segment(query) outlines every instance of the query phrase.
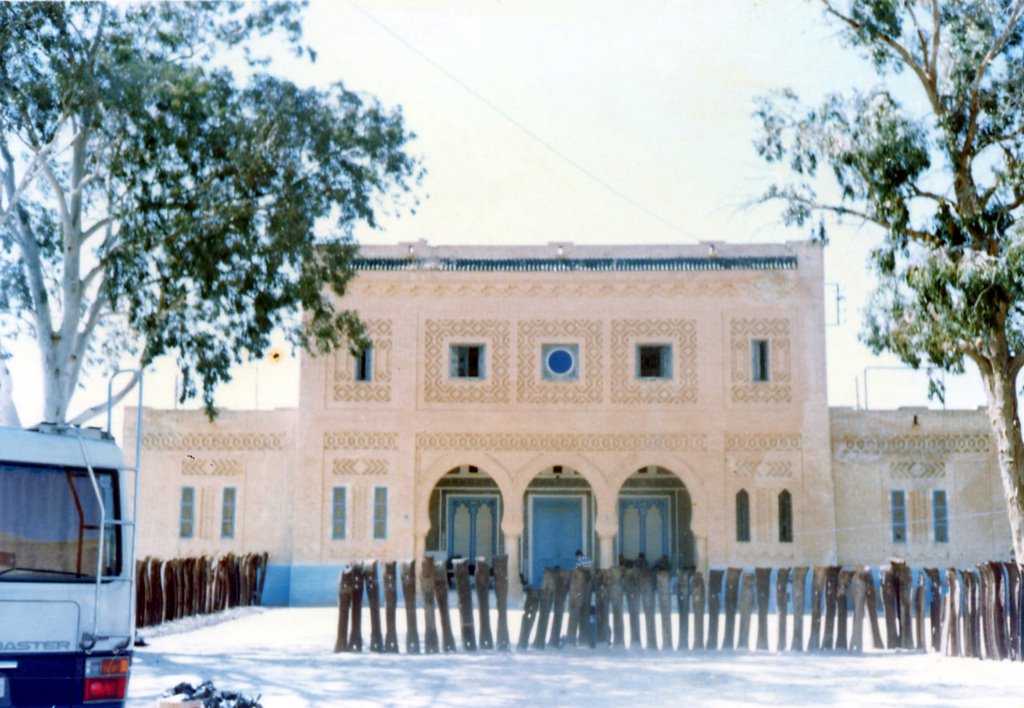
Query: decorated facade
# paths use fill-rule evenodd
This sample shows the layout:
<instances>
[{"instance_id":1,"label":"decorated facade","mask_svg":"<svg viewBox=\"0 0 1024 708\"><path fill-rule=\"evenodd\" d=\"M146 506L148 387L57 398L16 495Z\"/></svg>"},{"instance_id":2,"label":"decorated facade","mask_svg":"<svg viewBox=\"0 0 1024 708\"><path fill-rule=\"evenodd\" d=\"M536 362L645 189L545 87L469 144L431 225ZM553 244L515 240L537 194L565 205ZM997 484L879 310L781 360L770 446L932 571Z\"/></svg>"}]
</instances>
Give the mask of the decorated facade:
<instances>
[{"instance_id":1,"label":"decorated facade","mask_svg":"<svg viewBox=\"0 0 1024 708\"><path fill-rule=\"evenodd\" d=\"M541 247L434 247L422 242L364 248L344 307L359 311L373 344L357 358L346 351L301 361L299 408L290 411L223 411L215 424L196 411L145 410L140 553L166 557L266 550L272 557L265 598L268 603L332 603L339 571L348 561L433 556L441 561L509 554L510 575L534 585L547 565L575 565L577 551L600 567L621 563L694 567L880 562L895 555L923 562L961 563L1008 554L1008 529L983 413L829 411L827 407L822 252L815 244L598 247L556 243Z\"/></svg>"}]
</instances>

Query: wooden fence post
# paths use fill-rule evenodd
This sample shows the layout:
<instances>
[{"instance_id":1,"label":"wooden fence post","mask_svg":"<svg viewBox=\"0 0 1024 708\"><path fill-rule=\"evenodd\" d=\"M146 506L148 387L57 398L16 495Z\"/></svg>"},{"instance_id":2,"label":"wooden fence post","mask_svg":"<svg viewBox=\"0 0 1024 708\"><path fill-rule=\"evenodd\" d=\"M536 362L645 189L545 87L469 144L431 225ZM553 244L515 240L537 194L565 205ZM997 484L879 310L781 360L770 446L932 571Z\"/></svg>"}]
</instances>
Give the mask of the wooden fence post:
<instances>
[{"instance_id":1,"label":"wooden fence post","mask_svg":"<svg viewBox=\"0 0 1024 708\"><path fill-rule=\"evenodd\" d=\"M609 569L609 579L610 601L612 613L612 646L625 648L625 626L623 614L624 576L624 569L618 565Z\"/></svg>"},{"instance_id":2,"label":"wooden fence post","mask_svg":"<svg viewBox=\"0 0 1024 708\"><path fill-rule=\"evenodd\" d=\"M755 568L755 579L757 591L758 619L758 633L756 647L758 651L768 651L769 647L768 638L768 613L770 598L770 588L771 568Z\"/></svg>"},{"instance_id":3,"label":"wooden fence post","mask_svg":"<svg viewBox=\"0 0 1024 708\"><path fill-rule=\"evenodd\" d=\"M854 572L849 570L844 570L839 573L836 599L837 607L837 629L835 649L844 651L848 650L848 609L847 597Z\"/></svg>"},{"instance_id":4,"label":"wooden fence post","mask_svg":"<svg viewBox=\"0 0 1024 708\"><path fill-rule=\"evenodd\" d=\"M526 650L529 645L529 639L532 628L537 615L538 606L540 601L538 591L534 588L527 588L525 597L523 616L521 623L520 632L517 646L519 650Z\"/></svg>"},{"instance_id":5,"label":"wooden fence post","mask_svg":"<svg viewBox=\"0 0 1024 708\"><path fill-rule=\"evenodd\" d=\"M545 568L542 581L540 595L540 606L533 646L536 649L544 649L546 645L549 619L557 586L557 570L552 568Z\"/></svg>"},{"instance_id":6,"label":"wooden fence post","mask_svg":"<svg viewBox=\"0 0 1024 708\"><path fill-rule=\"evenodd\" d=\"M724 574L722 569L709 570L707 595L708 599L708 624L707 635L705 639L705 649L717 650L719 646L719 623Z\"/></svg>"},{"instance_id":7,"label":"wooden fence post","mask_svg":"<svg viewBox=\"0 0 1024 708\"><path fill-rule=\"evenodd\" d=\"M869 625L872 637L872 647L879 650L885 646L882 638L878 614L878 598L879 594L876 588L874 577L869 566L865 570L865 588L866 592L865 596L868 613Z\"/></svg>"},{"instance_id":8,"label":"wooden fence post","mask_svg":"<svg viewBox=\"0 0 1024 708\"><path fill-rule=\"evenodd\" d=\"M941 652L941 626L942 594L938 570L934 568L924 568L924 574L928 577L930 596L929 611L930 647L933 652Z\"/></svg>"},{"instance_id":9,"label":"wooden fence post","mask_svg":"<svg viewBox=\"0 0 1024 708\"><path fill-rule=\"evenodd\" d=\"M739 586L742 569L738 568L727 568L725 579L725 616L724 635L722 643L722 649L732 650L736 645L735 626L739 597Z\"/></svg>"},{"instance_id":10,"label":"wooden fence post","mask_svg":"<svg viewBox=\"0 0 1024 708\"><path fill-rule=\"evenodd\" d=\"M384 648L380 617L380 592L378 572L378 562L375 560L364 566L366 583L365 584L370 613L371 628L370 651L377 653L383 652Z\"/></svg>"},{"instance_id":11,"label":"wooden fence post","mask_svg":"<svg viewBox=\"0 0 1024 708\"><path fill-rule=\"evenodd\" d=\"M1020 614L1021 610L1020 597L1021 576L1019 567L1014 563L1003 563L1007 575L1006 586L1007 603L1006 618L1006 626L1008 650L1008 657L1012 660L1019 660L1021 655Z\"/></svg>"},{"instance_id":12,"label":"wooden fence post","mask_svg":"<svg viewBox=\"0 0 1024 708\"><path fill-rule=\"evenodd\" d=\"M778 568L776 572L776 598L777 620L777 642L776 651L781 652L785 651L787 643L788 586L789 574L790 570L787 568Z\"/></svg>"},{"instance_id":13,"label":"wooden fence post","mask_svg":"<svg viewBox=\"0 0 1024 708\"><path fill-rule=\"evenodd\" d=\"M581 624L587 620L582 618L584 599L584 587L589 588L587 573L586 569L579 567L572 570L569 575L569 584L566 641L570 646L577 646L581 633ZM586 604L589 608L589 600Z\"/></svg>"},{"instance_id":14,"label":"wooden fence post","mask_svg":"<svg viewBox=\"0 0 1024 708\"><path fill-rule=\"evenodd\" d=\"M463 651L476 651L475 629L473 616L472 595L469 580L468 559L457 559L453 564L461 631L462 647Z\"/></svg>"},{"instance_id":15,"label":"wooden fence post","mask_svg":"<svg viewBox=\"0 0 1024 708\"><path fill-rule=\"evenodd\" d=\"M811 621L810 636L807 645L807 651L818 651L821 646L822 598L823 598L827 568L823 567L813 567L811 594Z\"/></svg>"},{"instance_id":16,"label":"wooden fence post","mask_svg":"<svg viewBox=\"0 0 1024 708\"><path fill-rule=\"evenodd\" d=\"M671 573L665 569L656 573L657 594L661 620L662 649L670 652L673 648L672 626L671 584Z\"/></svg>"},{"instance_id":17,"label":"wooden fence post","mask_svg":"<svg viewBox=\"0 0 1024 708\"><path fill-rule=\"evenodd\" d=\"M421 588L425 617L424 650L426 654L434 654L440 652L439 639L436 626L435 603L435 584L436 566L432 557L424 556L421 562L420 575Z\"/></svg>"},{"instance_id":18,"label":"wooden fence post","mask_svg":"<svg viewBox=\"0 0 1024 708\"><path fill-rule=\"evenodd\" d=\"M401 579L406 619L406 654L420 654L420 644L418 632L416 605L417 607L415 575L415 559L401 562Z\"/></svg>"},{"instance_id":19,"label":"wooden fence post","mask_svg":"<svg viewBox=\"0 0 1024 708\"><path fill-rule=\"evenodd\" d=\"M641 649L640 610L638 568L626 568L623 574L623 583L629 617L630 631L630 638L629 647L632 651Z\"/></svg>"},{"instance_id":20,"label":"wooden fence post","mask_svg":"<svg viewBox=\"0 0 1024 708\"><path fill-rule=\"evenodd\" d=\"M553 613L548 644L556 648L562 646L562 625L569 588L569 570L562 568L553 569L555 581Z\"/></svg>"},{"instance_id":21,"label":"wooden fence post","mask_svg":"<svg viewBox=\"0 0 1024 708\"><path fill-rule=\"evenodd\" d=\"M825 598L825 615L824 634L821 646L823 650L830 651L834 649L835 625L837 612L837 600L838 578L841 569L837 566L829 566L826 571Z\"/></svg>"},{"instance_id":22,"label":"wooden fence post","mask_svg":"<svg viewBox=\"0 0 1024 708\"><path fill-rule=\"evenodd\" d=\"M351 568L353 581L352 590L350 632L348 650L352 652L362 652L362 634L361 629L362 603L364 580L364 569L362 563L354 563Z\"/></svg>"},{"instance_id":23,"label":"wooden fence post","mask_svg":"<svg viewBox=\"0 0 1024 708\"><path fill-rule=\"evenodd\" d=\"M755 575L750 573L746 573L742 575L740 595L740 616L739 635L737 647L743 651L749 651L750 647L749 641L751 621L755 596Z\"/></svg>"},{"instance_id":24,"label":"wooden fence post","mask_svg":"<svg viewBox=\"0 0 1024 708\"><path fill-rule=\"evenodd\" d=\"M967 595L965 619L966 630L965 634L969 636L969 641L967 645L969 649L968 656L975 658L981 658L982 654L981 641L981 618L979 610L979 582L977 576L965 569L963 575Z\"/></svg>"},{"instance_id":25,"label":"wooden fence post","mask_svg":"<svg viewBox=\"0 0 1024 708\"><path fill-rule=\"evenodd\" d=\"M897 593L895 573L892 568L882 568L880 582L886 626L886 649L893 649L899 646L897 623Z\"/></svg>"},{"instance_id":26,"label":"wooden fence post","mask_svg":"<svg viewBox=\"0 0 1024 708\"><path fill-rule=\"evenodd\" d=\"M600 569L595 571L595 583L596 587L595 600L596 642L599 647L608 647L611 642L611 628L609 624L610 594L611 573L609 569Z\"/></svg>"},{"instance_id":27,"label":"wooden fence post","mask_svg":"<svg viewBox=\"0 0 1024 708\"><path fill-rule=\"evenodd\" d=\"M657 623L655 615L655 606L654 587L655 577L650 569L641 569L638 574L638 578L645 622L645 647L649 650L656 651L658 647L656 632Z\"/></svg>"},{"instance_id":28,"label":"wooden fence post","mask_svg":"<svg viewBox=\"0 0 1024 708\"><path fill-rule=\"evenodd\" d=\"M479 649L494 649L494 644L491 630L489 601L491 573L489 565L485 558L481 557L476 559L475 578L478 612L480 625L479 634Z\"/></svg>"},{"instance_id":29,"label":"wooden fence post","mask_svg":"<svg viewBox=\"0 0 1024 708\"><path fill-rule=\"evenodd\" d=\"M497 649L501 651L508 651L510 647L510 640L507 613L508 583L508 555L493 556L495 595L498 614L497 643Z\"/></svg>"},{"instance_id":30,"label":"wooden fence post","mask_svg":"<svg viewBox=\"0 0 1024 708\"><path fill-rule=\"evenodd\" d=\"M348 567L339 575L338 588L339 601L338 601L339 613L335 647L334 648L335 653L341 652L347 650L350 609L351 601L351 572Z\"/></svg>"},{"instance_id":31,"label":"wooden fence post","mask_svg":"<svg viewBox=\"0 0 1024 708\"><path fill-rule=\"evenodd\" d=\"M442 648L445 653L456 652L456 644L452 629L448 598L448 584L446 571L442 568L434 573L434 588L440 620L442 633Z\"/></svg>"},{"instance_id":32,"label":"wooden fence post","mask_svg":"<svg viewBox=\"0 0 1024 708\"><path fill-rule=\"evenodd\" d=\"M396 616L397 610L397 564L394 560L384 563L385 617L385 625L384 652L389 653L399 653L397 638Z\"/></svg>"},{"instance_id":33,"label":"wooden fence post","mask_svg":"<svg viewBox=\"0 0 1024 708\"><path fill-rule=\"evenodd\" d=\"M689 636L689 624L691 597L691 586L693 571L679 569L676 576L677 582L676 593L678 620L678 651L688 651L690 647Z\"/></svg>"},{"instance_id":34,"label":"wooden fence post","mask_svg":"<svg viewBox=\"0 0 1024 708\"><path fill-rule=\"evenodd\" d=\"M944 602L942 640L943 654L947 656L960 656L961 648L959 638L961 590L960 586L959 575L955 569L949 567L945 570L947 585L947 594Z\"/></svg>"},{"instance_id":35,"label":"wooden fence post","mask_svg":"<svg viewBox=\"0 0 1024 708\"><path fill-rule=\"evenodd\" d=\"M866 589L865 574L863 566L856 566L851 581L851 589L854 604L853 623L849 646L850 651L859 653L863 651L863 627Z\"/></svg>"},{"instance_id":36,"label":"wooden fence post","mask_svg":"<svg viewBox=\"0 0 1024 708\"><path fill-rule=\"evenodd\" d=\"M804 632L803 628L806 603L806 579L808 572L808 567L797 567L794 571L792 583L793 589L793 634L791 646L791 651L804 652Z\"/></svg>"},{"instance_id":37,"label":"wooden fence post","mask_svg":"<svg viewBox=\"0 0 1024 708\"><path fill-rule=\"evenodd\" d=\"M924 571L918 572L914 593L915 627L916 649L919 651L926 651L927 644L924 617L926 587Z\"/></svg>"},{"instance_id":38,"label":"wooden fence post","mask_svg":"<svg viewBox=\"0 0 1024 708\"><path fill-rule=\"evenodd\" d=\"M692 600L694 611L694 649L705 650L704 629L705 599L705 588L702 572L696 571L693 576Z\"/></svg>"}]
</instances>

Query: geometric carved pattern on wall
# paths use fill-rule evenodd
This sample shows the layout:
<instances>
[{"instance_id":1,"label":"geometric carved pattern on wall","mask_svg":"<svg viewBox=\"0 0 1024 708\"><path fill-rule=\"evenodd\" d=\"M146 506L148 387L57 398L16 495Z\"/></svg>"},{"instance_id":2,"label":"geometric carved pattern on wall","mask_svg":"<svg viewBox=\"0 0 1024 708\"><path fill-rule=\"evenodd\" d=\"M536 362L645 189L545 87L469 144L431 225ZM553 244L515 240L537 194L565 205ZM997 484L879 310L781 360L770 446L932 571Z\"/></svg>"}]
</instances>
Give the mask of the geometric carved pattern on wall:
<instances>
[{"instance_id":1,"label":"geometric carved pattern on wall","mask_svg":"<svg viewBox=\"0 0 1024 708\"><path fill-rule=\"evenodd\" d=\"M324 450L346 449L373 450L396 450L398 437L396 433L351 431L337 431L324 433Z\"/></svg>"},{"instance_id":2,"label":"geometric carved pattern on wall","mask_svg":"<svg viewBox=\"0 0 1024 708\"><path fill-rule=\"evenodd\" d=\"M351 458L344 459L334 459L332 466L332 474L340 476L383 476L388 474L388 464L386 460L379 459Z\"/></svg>"},{"instance_id":3,"label":"geometric carved pattern on wall","mask_svg":"<svg viewBox=\"0 0 1024 708\"><path fill-rule=\"evenodd\" d=\"M783 479L793 477L793 465L791 461L777 460L764 460L760 461L748 460L736 460L733 465L737 476L748 478Z\"/></svg>"},{"instance_id":4,"label":"geometric carved pattern on wall","mask_svg":"<svg viewBox=\"0 0 1024 708\"><path fill-rule=\"evenodd\" d=\"M559 451L586 452L706 451L706 436L702 434L571 434L553 433L549 434L467 433L418 433L416 437L417 450L516 451L543 452Z\"/></svg>"},{"instance_id":5,"label":"geometric carved pattern on wall","mask_svg":"<svg viewBox=\"0 0 1024 708\"><path fill-rule=\"evenodd\" d=\"M244 473L240 460L228 458L198 458L189 454L182 462L181 469L183 475L190 476L208 476L215 477L240 475Z\"/></svg>"},{"instance_id":6,"label":"geometric carved pattern on wall","mask_svg":"<svg viewBox=\"0 0 1024 708\"><path fill-rule=\"evenodd\" d=\"M725 439L725 450L730 451L795 451L801 449L801 436L797 434L772 434L743 433L739 434L726 434Z\"/></svg>"},{"instance_id":7,"label":"geometric carved pattern on wall","mask_svg":"<svg viewBox=\"0 0 1024 708\"><path fill-rule=\"evenodd\" d=\"M891 462L889 472L890 478L897 479L936 479L945 477L945 465L942 461L932 460L906 459Z\"/></svg>"},{"instance_id":8,"label":"geometric carved pattern on wall","mask_svg":"<svg viewBox=\"0 0 1024 708\"><path fill-rule=\"evenodd\" d=\"M333 401L366 402L387 402L391 400L392 364L392 322L388 320L364 320L367 335L372 345L370 356L371 369L369 381L361 382L355 380L356 359L344 348L334 353Z\"/></svg>"},{"instance_id":9,"label":"geometric carved pattern on wall","mask_svg":"<svg viewBox=\"0 0 1024 708\"><path fill-rule=\"evenodd\" d=\"M612 371L611 394L613 403L630 404L662 403L669 404L694 403L697 399L697 356L696 323L692 320L613 320L612 325L611 347L612 351ZM638 344L670 344L673 352L672 379L660 379L645 380L637 378L636 353Z\"/></svg>"},{"instance_id":10,"label":"geometric carved pattern on wall","mask_svg":"<svg viewBox=\"0 0 1024 708\"><path fill-rule=\"evenodd\" d=\"M915 458L941 459L954 454L989 454L992 448L992 440L988 434L921 435L908 434L896 436L860 436L848 435L833 440L833 457L837 460L847 462L873 462L887 456L903 455Z\"/></svg>"},{"instance_id":11,"label":"geometric carved pattern on wall","mask_svg":"<svg viewBox=\"0 0 1024 708\"><path fill-rule=\"evenodd\" d=\"M572 403L579 404L600 402L603 394L602 330L600 321L591 320L570 320L562 321L529 320L517 322L517 353L518 359L517 400L524 403ZM574 381L546 381L541 376L541 357L543 344L579 344L578 360L579 378Z\"/></svg>"},{"instance_id":12,"label":"geometric carved pattern on wall","mask_svg":"<svg viewBox=\"0 0 1024 708\"><path fill-rule=\"evenodd\" d=\"M543 282L532 279L510 281L497 278L477 281L389 279L376 280L362 279L354 281L351 292L366 296L402 298L464 298L495 299L527 297L549 299L566 299L597 298L601 299L693 297L711 299L743 297L759 301L784 297L795 292L796 279L777 274L768 286L761 279L747 283L728 282L710 276L682 279L675 277L657 278L652 274L641 282L626 282L619 280L590 278L585 281L562 280Z\"/></svg>"},{"instance_id":13,"label":"geometric carved pattern on wall","mask_svg":"<svg viewBox=\"0 0 1024 708\"><path fill-rule=\"evenodd\" d=\"M280 450L285 449L288 436L285 432L273 433L163 433L143 433L142 442L144 448L154 450L199 450L244 451Z\"/></svg>"},{"instance_id":14,"label":"geometric carved pattern on wall","mask_svg":"<svg viewBox=\"0 0 1024 708\"><path fill-rule=\"evenodd\" d=\"M499 320L427 320L425 324L424 361L424 400L429 403L507 403L509 399L509 356L510 346L509 323ZM450 378L449 349L450 344L481 344L485 346L484 379L454 379Z\"/></svg>"},{"instance_id":15,"label":"geometric carved pattern on wall","mask_svg":"<svg viewBox=\"0 0 1024 708\"><path fill-rule=\"evenodd\" d=\"M784 318L764 319L745 318L730 320L731 382L732 401L736 403L790 403L792 396L792 377L789 320ZM752 368L752 344L753 340L768 340L769 377L767 382L754 382Z\"/></svg>"}]
</instances>

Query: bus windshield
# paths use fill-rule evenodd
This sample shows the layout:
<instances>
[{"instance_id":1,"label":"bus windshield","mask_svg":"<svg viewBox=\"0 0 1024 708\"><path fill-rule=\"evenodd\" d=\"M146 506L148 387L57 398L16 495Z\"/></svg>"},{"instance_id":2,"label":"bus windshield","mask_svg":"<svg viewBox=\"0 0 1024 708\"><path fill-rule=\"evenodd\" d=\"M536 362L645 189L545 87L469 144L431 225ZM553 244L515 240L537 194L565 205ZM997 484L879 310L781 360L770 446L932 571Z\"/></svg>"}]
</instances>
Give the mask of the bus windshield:
<instances>
[{"instance_id":1,"label":"bus windshield","mask_svg":"<svg viewBox=\"0 0 1024 708\"><path fill-rule=\"evenodd\" d=\"M0 463L0 581L87 581L96 579L100 534L101 508L87 470ZM119 518L116 474L108 470L95 470L95 476L103 501L106 523ZM120 527L108 525L104 537L102 575L117 575L121 569Z\"/></svg>"}]
</instances>

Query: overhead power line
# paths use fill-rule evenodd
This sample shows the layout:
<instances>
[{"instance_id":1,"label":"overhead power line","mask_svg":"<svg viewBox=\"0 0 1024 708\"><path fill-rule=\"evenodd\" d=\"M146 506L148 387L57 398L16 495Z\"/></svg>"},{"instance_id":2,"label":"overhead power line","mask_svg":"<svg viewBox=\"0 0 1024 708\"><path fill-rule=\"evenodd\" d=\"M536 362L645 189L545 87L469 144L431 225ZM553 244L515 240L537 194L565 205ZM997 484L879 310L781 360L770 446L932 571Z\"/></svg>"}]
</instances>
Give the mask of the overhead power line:
<instances>
[{"instance_id":1,"label":"overhead power line","mask_svg":"<svg viewBox=\"0 0 1024 708\"><path fill-rule=\"evenodd\" d=\"M476 90L379 19L356 3L350 0L349 4L371 21L407 48L466 92L562 161L600 186L619 199L692 241L699 241L692 234L652 209L638 202L563 152Z\"/></svg>"}]
</instances>

